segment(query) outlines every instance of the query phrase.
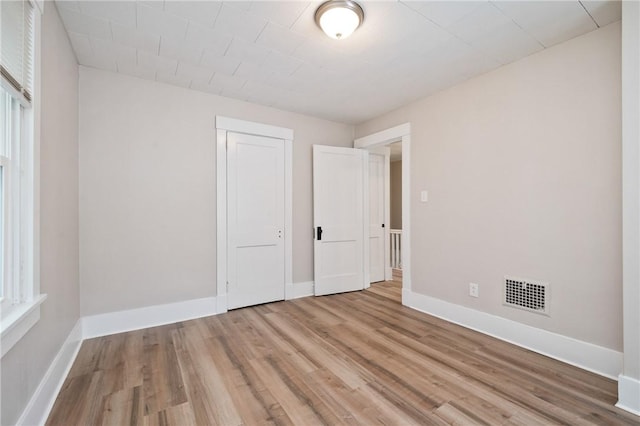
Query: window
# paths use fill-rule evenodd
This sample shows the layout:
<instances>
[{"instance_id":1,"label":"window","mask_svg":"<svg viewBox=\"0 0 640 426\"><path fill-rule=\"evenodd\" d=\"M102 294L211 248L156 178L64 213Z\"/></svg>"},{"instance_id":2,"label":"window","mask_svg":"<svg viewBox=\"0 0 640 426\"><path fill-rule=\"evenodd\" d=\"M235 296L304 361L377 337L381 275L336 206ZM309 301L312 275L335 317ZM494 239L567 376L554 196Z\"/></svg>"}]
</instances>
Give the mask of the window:
<instances>
[{"instance_id":1,"label":"window","mask_svg":"<svg viewBox=\"0 0 640 426\"><path fill-rule=\"evenodd\" d=\"M39 294L36 270L38 250L37 243L37 218L35 214L36 174L37 167L35 156L37 142L35 138L35 117L34 74L36 53L35 36L40 20L31 2L27 0L1 0L0 5L1 38L0 71L1 76L0 97L0 318L0 328L2 356L38 321L40 313L39 306L46 296Z\"/></svg>"},{"instance_id":2,"label":"window","mask_svg":"<svg viewBox=\"0 0 640 426\"><path fill-rule=\"evenodd\" d=\"M5 90L0 89L0 128L2 132L0 139L0 232L2 236L2 244L0 244L0 279L2 283L0 297L3 318L10 312L12 307L24 301L24 295L20 284L24 282L24 275L20 272L23 268L24 256L21 249L24 244L21 222L26 212L22 212L21 199L22 191L20 155L23 142L29 142L22 137L21 126L25 117L24 107Z\"/></svg>"}]
</instances>

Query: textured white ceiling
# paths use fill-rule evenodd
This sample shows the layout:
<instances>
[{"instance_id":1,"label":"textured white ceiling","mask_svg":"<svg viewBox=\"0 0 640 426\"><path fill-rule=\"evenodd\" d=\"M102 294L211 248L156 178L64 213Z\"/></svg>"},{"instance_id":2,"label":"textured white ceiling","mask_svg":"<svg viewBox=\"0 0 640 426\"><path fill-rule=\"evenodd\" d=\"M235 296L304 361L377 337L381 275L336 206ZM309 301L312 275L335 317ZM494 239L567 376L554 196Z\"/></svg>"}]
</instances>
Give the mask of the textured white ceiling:
<instances>
[{"instance_id":1,"label":"textured white ceiling","mask_svg":"<svg viewBox=\"0 0 640 426\"><path fill-rule=\"evenodd\" d=\"M83 1L55 0L80 64L230 97L347 123L359 123L472 77L620 19L620 1L360 1L365 13L365 23L348 39L338 41L327 37L315 26L314 13L321 1L295 1Z\"/></svg>"}]
</instances>

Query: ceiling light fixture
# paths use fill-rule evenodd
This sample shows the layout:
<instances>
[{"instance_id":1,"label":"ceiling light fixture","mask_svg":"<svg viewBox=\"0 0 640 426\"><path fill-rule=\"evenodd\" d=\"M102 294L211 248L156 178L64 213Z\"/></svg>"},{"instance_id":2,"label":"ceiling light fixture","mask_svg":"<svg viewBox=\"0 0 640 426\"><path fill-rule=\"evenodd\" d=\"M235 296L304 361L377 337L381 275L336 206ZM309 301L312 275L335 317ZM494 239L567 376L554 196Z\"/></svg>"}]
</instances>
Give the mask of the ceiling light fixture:
<instances>
[{"instance_id":1,"label":"ceiling light fixture","mask_svg":"<svg viewBox=\"0 0 640 426\"><path fill-rule=\"evenodd\" d=\"M353 1L349 0L331 0L322 4L316 11L315 16L315 20L318 26L330 37L336 39L342 39L346 38L354 32L362 23L364 19L364 12L360 5Z\"/></svg>"}]
</instances>

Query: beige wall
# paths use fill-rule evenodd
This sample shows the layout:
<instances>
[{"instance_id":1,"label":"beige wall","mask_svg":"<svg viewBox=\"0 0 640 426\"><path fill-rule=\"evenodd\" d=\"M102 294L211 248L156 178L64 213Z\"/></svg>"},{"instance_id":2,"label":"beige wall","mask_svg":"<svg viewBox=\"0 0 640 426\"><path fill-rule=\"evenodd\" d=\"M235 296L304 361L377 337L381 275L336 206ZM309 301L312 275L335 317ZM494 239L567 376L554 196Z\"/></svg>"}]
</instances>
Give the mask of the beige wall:
<instances>
[{"instance_id":1,"label":"beige wall","mask_svg":"<svg viewBox=\"0 0 640 426\"><path fill-rule=\"evenodd\" d=\"M294 282L312 281L312 213L311 144L352 146L353 127L262 106L80 66L80 218L81 309L83 315L88 315L211 296L215 295L216 280L215 115L221 115L294 129L293 224Z\"/></svg>"},{"instance_id":2,"label":"beige wall","mask_svg":"<svg viewBox=\"0 0 640 426\"><path fill-rule=\"evenodd\" d=\"M42 30L42 79L40 199L41 214L40 229L41 242L40 259L41 292L48 294L48 298L42 306L40 321L2 359L2 424L12 424L18 419L63 343L79 317L78 214L78 66L63 27L52 2L45 2Z\"/></svg>"},{"instance_id":3,"label":"beige wall","mask_svg":"<svg viewBox=\"0 0 640 426\"><path fill-rule=\"evenodd\" d=\"M473 79L356 127L358 137L409 121L412 129L411 170L412 283L413 291L616 350L622 350L621 239L621 154L620 23L615 23ZM551 284L551 317L546 317L501 306L501 283L504 275L543 280ZM468 296L468 282L480 284L480 297L476 299ZM419 191L429 190L429 203L419 203Z\"/></svg>"},{"instance_id":4,"label":"beige wall","mask_svg":"<svg viewBox=\"0 0 640 426\"><path fill-rule=\"evenodd\" d=\"M390 213L391 229L402 229L402 161L395 161L390 163Z\"/></svg>"}]
</instances>

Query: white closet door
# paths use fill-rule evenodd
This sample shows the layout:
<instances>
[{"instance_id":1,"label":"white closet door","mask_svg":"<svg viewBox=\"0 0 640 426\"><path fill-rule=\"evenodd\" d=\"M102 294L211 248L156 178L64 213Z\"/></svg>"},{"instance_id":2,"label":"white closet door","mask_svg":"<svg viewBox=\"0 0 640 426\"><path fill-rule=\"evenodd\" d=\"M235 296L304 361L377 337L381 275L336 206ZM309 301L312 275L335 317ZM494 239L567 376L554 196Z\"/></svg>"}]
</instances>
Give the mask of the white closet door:
<instances>
[{"instance_id":1,"label":"white closet door","mask_svg":"<svg viewBox=\"0 0 640 426\"><path fill-rule=\"evenodd\" d=\"M229 132L227 140L228 226L228 307L231 309L285 299L285 247L284 240L285 218L285 185L284 140Z\"/></svg>"}]
</instances>

